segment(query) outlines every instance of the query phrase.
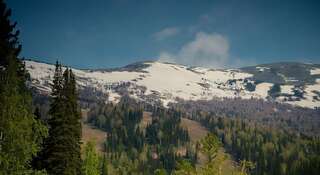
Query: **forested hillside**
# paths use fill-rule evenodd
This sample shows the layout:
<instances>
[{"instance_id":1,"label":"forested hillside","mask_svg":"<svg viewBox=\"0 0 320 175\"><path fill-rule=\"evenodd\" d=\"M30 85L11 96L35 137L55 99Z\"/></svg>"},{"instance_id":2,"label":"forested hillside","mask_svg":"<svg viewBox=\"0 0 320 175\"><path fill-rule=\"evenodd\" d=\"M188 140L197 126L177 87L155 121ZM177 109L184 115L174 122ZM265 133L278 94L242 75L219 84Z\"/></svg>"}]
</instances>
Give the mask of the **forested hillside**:
<instances>
[{"instance_id":1,"label":"forested hillside","mask_svg":"<svg viewBox=\"0 0 320 175\"><path fill-rule=\"evenodd\" d=\"M319 116L319 111L315 110L307 111L304 109L290 108L276 104L270 104L262 101L242 100L227 100L222 101L211 101L210 103L192 102L182 102L174 108L179 108L184 110L189 118L193 120L198 121L216 135L217 135L228 152L233 155L236 160L241 159L248 160L254 163L255 167L249 173L254 174L318 174L320 166L319 159L320 144L319 133L317 132ZM311 121L308 125L304 124L309 120Z\"/></svg>"},{"instance_id":2,"label":"forested hillside","mask_svg":"<svg viewBox=\"0 0 320 175\"><path fill-rule=\"evenodd\" d=\"M177 167L176 163L180 160L185 159L189 159L195 164L195 154L194 150L188 150L188 155L179 155L176 153L176 149L181 146L186 146L189 141L189 136L187 131L180 127L181 115L178 111L168 111L165 109L156 108L153 113L152 122L144 128L140 125L143 115L143 106L129 99L124 98L116 105L110 104L106 105L102 105L92 109L89 113L88 122L93 124L97 127L107 132L105 148L105 158L109 167L109 174L119 173L120 174L131 172L147 174L151 174L157 169L163 169L169 173L170 173ZM123 166L123 164L130 164L130 167Z\"/></svg>"},{"instance_id":3,"label":"forested hillside","mask_svg":"<svg viewBox=\"0 0 320 175\"><path fill-rule=\"evenodd\" d=\"M293 132L305 135L311 136L315 136L319 137L320 133L320 109L309 109L305 108L293 107L289 105L278 103L270 101L266 101L257 99L245 99L237 98L231 99L227 98L219 99L220 98L207 101L202 100L200 101L189 101L181 100L175 104L173 103L169 106L181 109L191 115L195 115L196 112L199 111L209 112L213 118L221 117L225 117L241 119L245 119L251 122L256 122L264 125L268 127L272 127L284 129L288 132Z\"/></svg>"},{"instance_id":4,"label":"forested hillside","mask_svg":"<svg viewBox=\"0 0 320 175\"><path fill-rule=\"evenodd\" d=\"M102 158L100 162L100 168L96 167L97 171L102 171L106 174L156 174L160 173L169 174L217 174L221 173L232 174L245 174L250 168L243 164L237 165L228 154L224 153L219 138L212 134L206 136L207 132L199 123L191 121L181 117L185 114L179 110L147 105L143 103L139 103L132 99L125 97L117 104L101 104L91 109L88 115L87 122L106 132L105 145L105 149L100 154ZM146 110L151 112L142 112Z\"/></svg>"},{"instance_id":5,"label":"forested hillside","mask_svg":"<svg viewBox=\"0 0 320 175\"><path fill-rule=\"evenodd\" d=\"M219 137L227 150L234 155L236 159L242 159L249 160L255 163L256 167L250 172L253 174L272 174L276 175L281 174L286 174L290 175L299 174L318 174L320 166L319 151L320 141L318 137L311 137L289 132L287 130L275 127L267 127L252 121L244 119L243 120L226 118L227 117L213 117L208 114L197 115L202 124L206 126Z\"/></svg>"}]
</instances>

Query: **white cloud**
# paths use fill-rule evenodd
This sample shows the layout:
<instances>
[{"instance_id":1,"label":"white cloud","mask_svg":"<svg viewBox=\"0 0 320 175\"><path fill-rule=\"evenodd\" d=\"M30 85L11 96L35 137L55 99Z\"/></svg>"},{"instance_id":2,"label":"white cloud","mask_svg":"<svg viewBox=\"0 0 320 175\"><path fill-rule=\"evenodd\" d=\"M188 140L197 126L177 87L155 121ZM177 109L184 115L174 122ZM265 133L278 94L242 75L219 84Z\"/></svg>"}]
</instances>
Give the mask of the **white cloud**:
<instances>
[{"instance_id":1,"label":"white cloud","mask_svg":"<svg viewBox=\"0 0 320 175\"><path fill-rule=\"evenodd\" d=\"M163 40L176 35L180 32L179 28L175 27L167 27L169 28L165 28L162 30L153 34L153 36L156 40L161 41L159 40Z\"/></svg>"},{"instance_id":2,"label":"white cloud","mask_svg":"<svg viewBox=\"0 0 320 175\"><path fill-rule=\"evenodd\" d=\"M182 46L178 53L174 54L166 52L161 52L159 56L160 61L170 62L188 65L197 66L211 67L218 68L226 67L228 65L230 53L229 55L229 43L227 39L223 36L215 33L211 34L206 33L202 32L198 32L194 40Z\"/></svg>"}]
</instances>

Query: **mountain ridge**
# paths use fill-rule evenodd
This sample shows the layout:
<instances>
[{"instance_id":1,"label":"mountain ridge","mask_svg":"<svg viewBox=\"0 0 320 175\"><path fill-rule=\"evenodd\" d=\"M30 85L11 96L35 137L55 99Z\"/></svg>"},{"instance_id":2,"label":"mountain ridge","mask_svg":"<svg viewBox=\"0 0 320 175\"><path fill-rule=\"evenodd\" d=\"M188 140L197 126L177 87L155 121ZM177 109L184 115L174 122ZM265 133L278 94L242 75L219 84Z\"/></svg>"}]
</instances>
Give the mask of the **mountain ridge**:
<instances>
[{"instance_id":1,"label":"mountain ridge","mask_svg":"<svg viewBox=\"0 0 320 175\"><path fill-rule=\"evenodd\" d=\"M84 89L91 88L108 96L108 101L116 102L120 97L126 94L136 99L146 101L156 101L166 106L170 103L177 102L178 99L191 100L211 100L213 97L232 98L240 97L245 99L256 98L275 101L308 108L320 107L320 69L318 65L299 63L280 63L264 64L237 69L214 69L199 67L193 67L170 63L164 63L156 61L144 61L134 63L120 68L116 68L105 70L89 70L73 69L77 77L77 82L80 89ZM30 73L31 81L30 85L41 91L50 92L50 83L54 69L54 65L34 61L26 60L26 68Z\"/></svg>"},{"instance_id":2,"label":"mountain ridge","mask_svg":"<svg viewBox=\"0 0 320 175\"><path fill-rule=\"evenodd\" d=\"M148 63L157 62L165 64L168 64L179 65L192 68L196 67L200 67L209 69L220 70L224 70L231 69L240 70L251 67L262 66L278 64L295 64L312 65L312 66L320 68L320 63L310 63L306 62L290 61L284 61L265 63L259 63L254 65L238 67L239 68L234 67L226 68L215 68L199 66L185 65L186 64L173 63L165 61L162 61L150 59L151 60L136 61L122 66L118 66L107 68L102 68L104 67L98 68L77 68L73 66L67 65L62 65L65 67L70 67L81 70L88 70L95 71L106 70L119 69L127 67L131 67L132 65ZM48 64L51 65L55 65L55 62L53 62L43 61L36 58L23 58L22 61L31 61L35 62ZM57 61L59 61L58 58Z\"/></svg>"}]
</instances>

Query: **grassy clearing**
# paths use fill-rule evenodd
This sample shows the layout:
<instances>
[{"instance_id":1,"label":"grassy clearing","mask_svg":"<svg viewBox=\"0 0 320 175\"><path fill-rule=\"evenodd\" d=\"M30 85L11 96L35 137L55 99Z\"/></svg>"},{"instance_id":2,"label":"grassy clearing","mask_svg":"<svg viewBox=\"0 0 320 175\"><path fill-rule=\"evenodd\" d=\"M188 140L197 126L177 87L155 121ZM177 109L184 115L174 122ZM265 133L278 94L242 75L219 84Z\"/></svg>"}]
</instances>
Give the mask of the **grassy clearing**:
<instances>
[{"instance_id":1,"label":"grassy clearing","mask_svg":"<svg viewBox=\"0 0 320 175\"><path fill-rule=\"evenodd\" d=\"M181 125L187 129L190 137L191 142L195 143L199 141L207 135L208 131L207 129L203 127L200 123L189 119L183 118L182 117L181 124ZM239 171L238 167L235 162L230 155L231 154L226 153L223 147L219 150L217 157L217 159L221 160L225 160L222 162L221 169L221 173L225 175L231 175L238 171ZM199 165L197 166L201 166L207 162L207 158L204 154L200 153L198 155L198 159Z\"/></svg>"},{"instance_id":2,"label":"grassy clearing","mask_svg":"<svg viewBox=\"0 0 320 175\"><path fill-rule=\"evenodd\" d=\"M82 115L82 140L81 140L83 144L82 145L82 146L86 144L89 141L94 141L96 144L96 149L101 155L104 150L104 143L106 139L107 135L107 133L99 129L98 129L91 125L87 123L86 124L87 116L87 112L89 111L84 109L81 111Z\"/></svg>"},{"instance_id":3,"label":"grassy clearing","mask_svg":"<svg viewBox=\"0 0 320 175\"><path fill-rule=\"evenodd\" d=\"M101 130L96 128L93 126L87 124L83 124L82 127L82 141L83 145L89 141L94 141L96 144L96 150L100 153L102 153L104 150L104 143L106 139L107 135L107 133Z\"/></svg>"}]
</instances>

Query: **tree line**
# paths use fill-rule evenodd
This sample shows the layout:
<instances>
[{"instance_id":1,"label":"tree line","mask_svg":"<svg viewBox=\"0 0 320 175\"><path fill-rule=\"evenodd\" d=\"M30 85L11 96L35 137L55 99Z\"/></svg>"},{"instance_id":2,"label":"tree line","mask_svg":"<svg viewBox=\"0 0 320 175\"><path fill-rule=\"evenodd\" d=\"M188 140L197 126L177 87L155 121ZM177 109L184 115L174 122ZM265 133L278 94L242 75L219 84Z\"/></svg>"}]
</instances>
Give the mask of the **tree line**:
<instances>
[{"instance_id":1,"label":"tree line","mask_svg":"<svg viewBox=\"0 0 320 175\"><path fill-rule=\"evenodd\" d=\"M204 100L191 101L179 100L178 103L170 104L171 107L179 109L191 115L196 112L200 113L201 111L206 112L210 112L213 117L226 117L244 119L250 120L267 126L272 126L278 128L283 128L291 132L294 132L309 136L320 136L320 108L314 109L304 108L270 101L266 101L261 99L224 98L218 98L218 97L208 101Z\"/></svg>"}]
</instances>

